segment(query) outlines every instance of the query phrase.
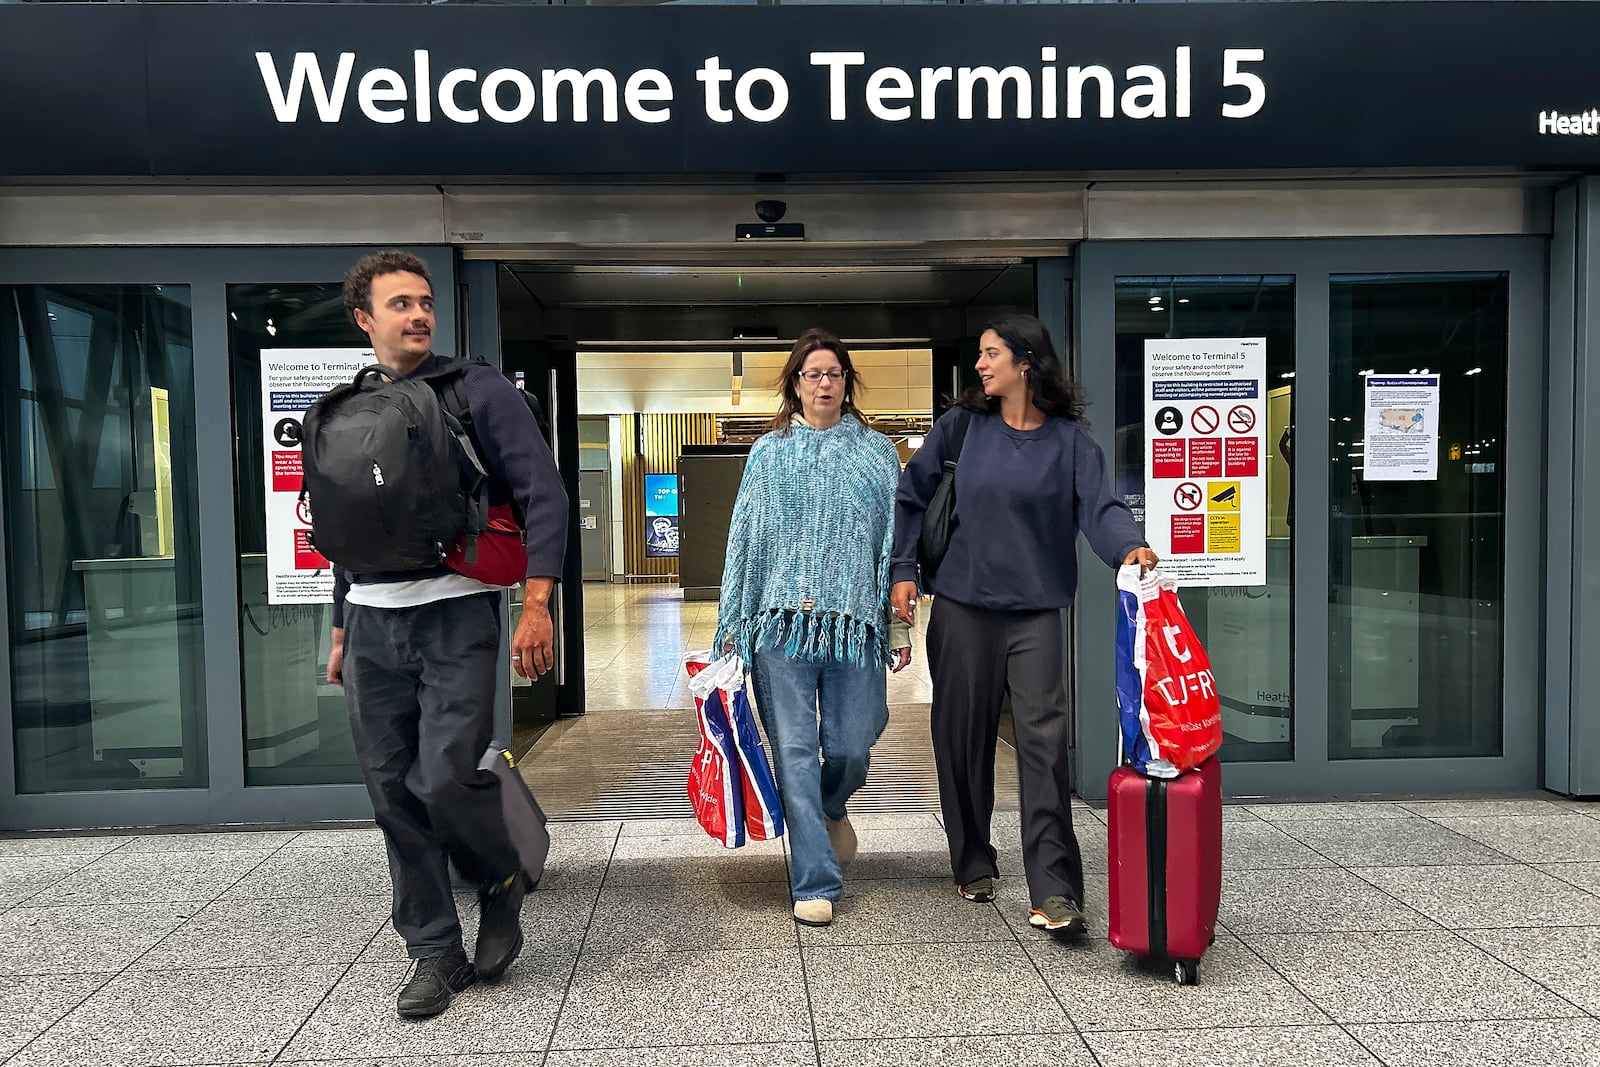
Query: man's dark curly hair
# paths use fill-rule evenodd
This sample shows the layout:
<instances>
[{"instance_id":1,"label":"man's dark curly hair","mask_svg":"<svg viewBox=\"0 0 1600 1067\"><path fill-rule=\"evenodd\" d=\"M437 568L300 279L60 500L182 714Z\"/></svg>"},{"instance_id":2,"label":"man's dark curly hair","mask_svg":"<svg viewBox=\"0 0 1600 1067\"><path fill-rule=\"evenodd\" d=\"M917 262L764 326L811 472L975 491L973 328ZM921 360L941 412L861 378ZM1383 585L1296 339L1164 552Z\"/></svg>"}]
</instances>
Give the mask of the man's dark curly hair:
<instances>
[{"instance_id":1,"label":"man's dark curly hair","mask_svg":"<svg viewBox=\"0 0 1600 1067\"><path fill-rule=\"evenodd\" d=\"M343 303L353 321L355 309L359 308L371 314L373 310L371 292L373 279L384 274L407 272L421 276L432 289L431 275L425 262L413 254L399 250L387 250L363 257L346 274L343 284Z\"/></svg>"}]
</instances>

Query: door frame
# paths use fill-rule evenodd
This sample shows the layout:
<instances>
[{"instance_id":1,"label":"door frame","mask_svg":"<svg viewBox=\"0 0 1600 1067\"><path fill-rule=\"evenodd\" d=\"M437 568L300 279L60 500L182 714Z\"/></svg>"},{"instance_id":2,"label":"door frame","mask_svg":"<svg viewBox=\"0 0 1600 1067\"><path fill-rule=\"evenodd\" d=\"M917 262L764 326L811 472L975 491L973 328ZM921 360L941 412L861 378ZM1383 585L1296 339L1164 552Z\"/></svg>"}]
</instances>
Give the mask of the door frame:
<instances>
[{"instance_id":1,"label":"door frame","mask_svg":"<svg viewBox=\"0 0 1600 1067\"><path fill-rule=\"evenodd\" d=\"M1224 786L1230 796L1290 796L1434 794L1534 789L1539 785L1543 628L1541 562L1546 510L1543 411L1546 395L1546 311L1548 239L1520 236L1165 242L1087 242L1079 247L1074 285L1077 373L1102 415L1091 408L1092 434L1109 456L1113 448L1116 420L1105 413L1115 392L1115 280L1120 276L1183 275L1291 275L1295 278L1296 396L1296 452L1310 456L1329 456L1329 282L1332 275L1384 272L1409 273L1508 272L1509 291L1502 707L1502 755L1493 757L1328 759L1329 601L1329 523L1298 523L1295 530L1292 671L1294 686L1293 761L1227 763ZM1118 750L1114 672L1114 575L1080 542L1076 549L1081 577L1075 648L1077 707L1106 709L1103 714L1078 716L1079 794L1101 799ZM1330 474L1327 462L1296 465L1295 498L1300 515L1329 516Z\"/></svg>"}]
</instances>

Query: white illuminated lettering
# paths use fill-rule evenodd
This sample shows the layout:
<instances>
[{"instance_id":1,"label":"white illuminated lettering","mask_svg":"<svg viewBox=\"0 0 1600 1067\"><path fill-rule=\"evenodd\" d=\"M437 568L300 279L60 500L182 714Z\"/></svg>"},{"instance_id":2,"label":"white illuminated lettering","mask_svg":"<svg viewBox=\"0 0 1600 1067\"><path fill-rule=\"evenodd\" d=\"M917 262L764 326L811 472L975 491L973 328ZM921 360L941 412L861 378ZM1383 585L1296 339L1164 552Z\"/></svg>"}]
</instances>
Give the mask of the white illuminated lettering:
<instances>
[{"instance_id":1,"label":"white illuminated lettering","mask_svg":"<svg viewBox=\"0 0 1600 1067\"><path fill-rule=\"evenodd\" d=\"M507 68L491 72L483 81L481 99L483 110L492 120L506 124L520 123L532 114L536 105L536 96L534 84L527 74L519 70ZM499 90L508 84L516 90L514 105L508 108L502 106L499 100Z\"/></svg>"},{"instance_id":2,"label":"white illuminated lettering","mask_svg":"<svg viewBox=\"0 0 1600 1067\"><path fill-rule=\"evenodd\" d=\"M976 87L980 82L985 86L988 118L994 120L1004 118L1004 88L1007 82L1015 83L1017 95L1017 111L1015 117L1021 119L1032 119L1032 83L1030 74L1021 67L1009 66L1000 71L990 65L972 68L964 67L958 71L958 119L969 120L974 117L974 96Z\"/></svg>"},{"instance_id":3,"label":"white illuminated lettering","mask_svg":"<svg viewBox=\"0 0 1600 1067\"><path fill-rule=\"evenodd\" d=\"M732 80L733 74L721 67L720 57L712 56L707 59L701 68L696 73L696 78L705 85L705 107L707 116L717 123L732 123L735 113L722 104L721 89L723 84Z\"/></svg>"},{"instance_id":4,"label":"white illuminated lettering","mask_svg":"<svg viewBox=\"0 0 1600 1067\"><path fill-rule=\"evenodd\" d=\"M462 124L471 124L479 122L480 114L477 108L463 108L456 102L455 92L461 85L476 82L479 73L473 68L459 68L448 73L440 80L438 96L440 112L452 121Z\"/></svg>"},{"instance_id":5,"label":"white illuminated lettering","mask_svg":"<svg viewBox=\"0 0 1600 1067\"><path fill-rule=\"evenodd\" d=\"M630 76L624 89L625 105L630 115L638 121L649 124L661 124L671 119L671 108L650 108L647 104L672 103L673 91L670 81L664 72L654 69L643 69Z\"/></svg>"},{"instance_id":6,"label":"white illuminated lettering","mask_svg":"<svg viewBox=\"0 0 1600 1067\"><path fill-rule=\"evenodd\" d=\"M587 123L589 116L589 92L598 86L600 91L602 120L611 124L619 120L618 88L615 76L609 70L597 69L584 73L571 68L554 71L545 71L543 75L543 120L549 124L559 121L559 89L563 86L570 87L573 99L572 122Z\"/></svg>"},{"instance_id":7,"label":"white illuminated lettering","mask_svg":"<svg viewBox=\"0 0 1600 1067\"><path fill-rule=\"evenodd\" d=\"M372 121L381 124L395 124L404 121L406 114L404 108L379 108L378 102L403 102L409 97L399 73L388 68L376 68L365 73L359 83L357 91L358 104L363 114Z\"/></svg>"},{"instance_id":8,"label":"white illuminated lettering","mask_svg":"<svg viewBox=\"0 0 1600 1067\"><path fill-rule=\"evenodd\" d=\"M826 66L829 70L829 118L834 121L845 121L847 117L847 106L846 67L864 65L866 56L864 52L813 52L810 56L811 66Z\"/></svg>"},{"instance_id":9,"label":"white illuminated lettering","mask_svg":"<svg viewBox=\"0 0 1600 1067\"><path fill-rule=\"evenodd\" d=\"M283 87L273 56L267 52L257 52L256 57L264 85L278 123L293 123L298 121L301 102L308 83L320 121L327 123L339 123L356 56L353 52L341 52L332 86L324 82L317 54L308 52L295 53L287 90Z\"/></svg>"}]
</instances>

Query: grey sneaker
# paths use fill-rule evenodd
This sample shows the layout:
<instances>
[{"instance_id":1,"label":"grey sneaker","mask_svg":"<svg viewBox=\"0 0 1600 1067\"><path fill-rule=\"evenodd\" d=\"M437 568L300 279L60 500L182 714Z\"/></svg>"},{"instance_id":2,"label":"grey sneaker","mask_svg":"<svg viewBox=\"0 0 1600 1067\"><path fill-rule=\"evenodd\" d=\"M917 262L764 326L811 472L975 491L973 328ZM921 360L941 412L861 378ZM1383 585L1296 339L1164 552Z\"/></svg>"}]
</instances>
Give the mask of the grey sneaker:
<instances>
[{"instance_id":1,"label":"grey sneaker","mask_svg":"<svg viewBox=\"0 0 1600 1067\"><path fill-rule=\"evenodd\" d=\"M1030 925L1053 932L1061 931L1071 934L1080 934L1086 931L1085 918L1079 906L1064 896L1053 896L1046 899L1043 904L1032 909L1029 919Z\"/></svg>"},{"instance_id":2,"label":"grey sneaker","mask_svg":"<svg viewBox=\"0 0 1600 1067\"><path fill-rule=\"evenodd\" d=\"M959 892L966 900L978 903L988 903L995 900L995 878L988 876L984 876L960 886Z\"/></svg>"}]
</instances>

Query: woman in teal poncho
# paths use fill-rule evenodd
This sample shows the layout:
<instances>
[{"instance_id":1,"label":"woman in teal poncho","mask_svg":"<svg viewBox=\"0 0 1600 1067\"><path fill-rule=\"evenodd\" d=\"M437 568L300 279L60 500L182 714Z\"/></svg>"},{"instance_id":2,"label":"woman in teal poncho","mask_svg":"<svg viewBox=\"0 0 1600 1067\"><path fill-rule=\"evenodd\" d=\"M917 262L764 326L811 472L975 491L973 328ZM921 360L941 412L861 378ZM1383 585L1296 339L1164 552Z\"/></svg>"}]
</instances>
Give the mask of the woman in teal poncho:
<instances>
[{"instance_id":1,"label":"woman in teal poncho","mask_svg":"<svg viewBox=\"0 0 1600 1067\"><path fill-rule=\"evenodd\" d=\"M856 839L845 810L848 799L865 781L871 747L888 723L885 665L898 672L911 662L910 633L889 610L889 558L892 546L894 496L900 473L897 451L887 438L866 426L855 405L856 376L846 346L826 330L810 330L795 343L777 388L783 403L770 431L751 450L732 516L715 646L735 650L753 670L755 698L772 749L791 847L791 888L797 922L826 926L843 891L841 868L854 855Z\"/></svg>"}]
</instances>

